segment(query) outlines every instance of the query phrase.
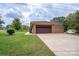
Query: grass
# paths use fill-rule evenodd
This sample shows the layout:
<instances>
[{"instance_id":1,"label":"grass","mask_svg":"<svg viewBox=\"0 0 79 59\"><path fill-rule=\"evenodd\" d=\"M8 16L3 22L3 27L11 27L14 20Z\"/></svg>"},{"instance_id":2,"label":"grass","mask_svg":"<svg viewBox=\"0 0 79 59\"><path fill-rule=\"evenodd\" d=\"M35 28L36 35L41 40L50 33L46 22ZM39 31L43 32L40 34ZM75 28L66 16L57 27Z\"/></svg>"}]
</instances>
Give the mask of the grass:
<instances>
[{"instance_id":1,"label":"grass","mask_svg":"<svg viewBox=\"0 0 79 59\"><path fill-rule=\"evenodd\" d=\"M43 42L35 35L24 35L24 33L22 32L17 32L13 35L12 36L8 35L5 31L0 31L0 56L54 56L55 55Z\"/></svg>"}]
</instances>

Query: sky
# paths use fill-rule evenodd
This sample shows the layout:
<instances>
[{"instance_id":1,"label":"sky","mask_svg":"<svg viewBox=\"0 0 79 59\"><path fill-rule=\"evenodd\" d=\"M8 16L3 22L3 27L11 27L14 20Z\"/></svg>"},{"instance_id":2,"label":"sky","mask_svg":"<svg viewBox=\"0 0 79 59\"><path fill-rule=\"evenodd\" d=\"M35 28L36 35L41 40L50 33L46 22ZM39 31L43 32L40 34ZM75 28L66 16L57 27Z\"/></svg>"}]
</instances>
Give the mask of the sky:
<instances>
[{"instance_id":1,"label":"sky","mask_svg":"<svg viewBox=\"0 0 79 59\"><path fill-rule=\"evenodd\" d=\"M77 3L0 3L0 18L5 22L4 26L11 24L15 17L16 18L20 18L20 22L21 20L22 24L26 24L25 25L30 23L32 21L49 21L55 17L62 16L66 16L70 13L72 13L76 11L77 10L79 10L79 4Z\"/></svg>"}]
</instances>

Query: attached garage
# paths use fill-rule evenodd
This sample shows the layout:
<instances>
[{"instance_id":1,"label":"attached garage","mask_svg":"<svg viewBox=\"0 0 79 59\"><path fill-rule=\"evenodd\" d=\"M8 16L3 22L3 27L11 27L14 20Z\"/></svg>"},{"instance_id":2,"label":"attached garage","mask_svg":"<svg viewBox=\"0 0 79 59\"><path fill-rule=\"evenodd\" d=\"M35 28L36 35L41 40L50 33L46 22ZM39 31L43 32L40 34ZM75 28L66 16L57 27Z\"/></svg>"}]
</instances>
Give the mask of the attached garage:
<instances>
[{"instance_id":1,"label":"attached garage","mask_svg":"<svg viewBox=\"0 0 79 59\"><path fill-rule=\"evenodd\" d=\"M36 28L36 33L51 33L52 31L52 27L51 26L41 25L37 25Z\"/></svg>"},{"instance_id":2,"label":"attached garage","mask_svg":"<svg viewBox=\"0 0 79 59\"><path fill-rule=\"evenodd\" d=\"M64 32L64 28L62 24L61 23L53 22L48 22L44 21L46 22L42 21L40 22L31 22L31 27L30 32L33 33L63 33Z\"/></svg>"}]
</instances>

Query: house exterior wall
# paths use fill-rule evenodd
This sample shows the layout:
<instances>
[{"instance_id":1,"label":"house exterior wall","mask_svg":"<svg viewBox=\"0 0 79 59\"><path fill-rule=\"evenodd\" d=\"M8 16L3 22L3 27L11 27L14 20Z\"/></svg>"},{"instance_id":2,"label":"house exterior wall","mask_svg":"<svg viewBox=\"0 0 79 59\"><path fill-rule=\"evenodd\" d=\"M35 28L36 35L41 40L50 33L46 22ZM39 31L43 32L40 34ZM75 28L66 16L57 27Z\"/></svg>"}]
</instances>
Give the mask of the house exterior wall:
<instances>
[{"instance_id":1,"label":"house exterior wall","mask_svg":"<svg viewBox=\"0 0 79 59\"><path fill-rule=\"evenodd\" d=\"M41 25L41 26L43 25L48 26L46 25L52 26L52 30L51 28L52 32L50 33L63 33L64 31L64 26L60 24L54 23L55 24L47 23L33 23L35 24L31 24L33 25L32 29L32 33L36 33L36 27L37 25Z\"/></svg>"},{"instance_id":2,"label":"house exterior wall","mask_svg":"<svg viewBox=\"0 0 79 59\"><path fill-rule=\"evenodd\" d=\"M36 33L36 25L33 25L32 29L32 33Z\"/></svg>"},{"instance_id":3,"label":"house exterior wall","mask_svg":"<svg viewBox=\"0 0 79 59\"><path fill-rule=\"evenodd\" d=\"M52 33L63 33L64 31L64 27L60 25L52 25Z\"/></svg>"}]
</instances>

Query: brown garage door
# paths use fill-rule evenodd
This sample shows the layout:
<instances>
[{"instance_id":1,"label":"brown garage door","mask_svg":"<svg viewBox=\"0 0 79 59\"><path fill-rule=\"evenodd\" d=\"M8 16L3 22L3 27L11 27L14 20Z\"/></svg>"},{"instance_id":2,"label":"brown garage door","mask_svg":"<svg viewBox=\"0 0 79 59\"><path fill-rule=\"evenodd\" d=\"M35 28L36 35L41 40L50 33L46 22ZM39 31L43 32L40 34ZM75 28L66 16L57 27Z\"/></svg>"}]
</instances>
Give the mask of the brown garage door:
<instances>
[{"instance_id":1,"label":"brown garage door","mask_svg":"<svg viewBox=\"0 0 79 59\"><path fill-rule=\"evenodd\" d=\"M36 27L36 33L51 33L51 29L52 31L51 26L41 25L42 26L39 25L37 26Z\"/></svg>"}]
</instances>

